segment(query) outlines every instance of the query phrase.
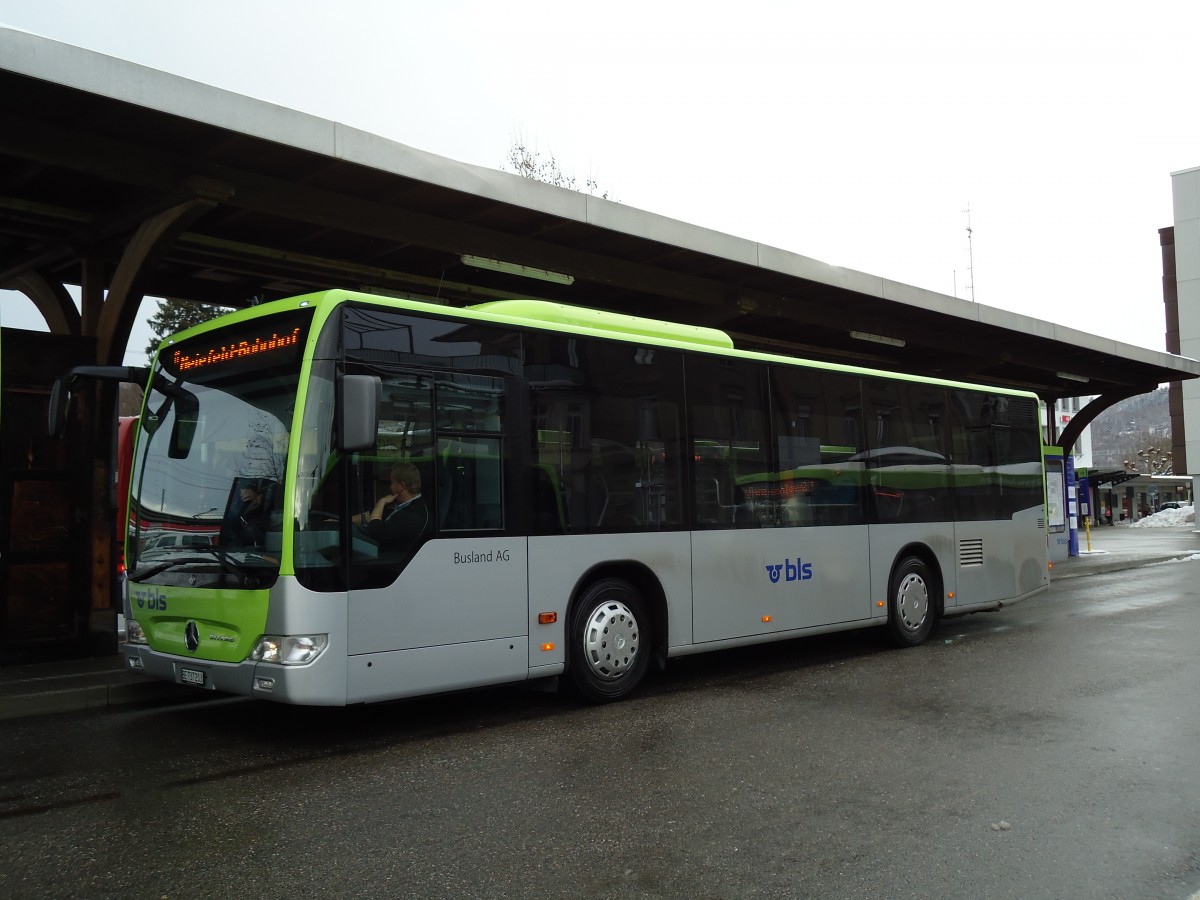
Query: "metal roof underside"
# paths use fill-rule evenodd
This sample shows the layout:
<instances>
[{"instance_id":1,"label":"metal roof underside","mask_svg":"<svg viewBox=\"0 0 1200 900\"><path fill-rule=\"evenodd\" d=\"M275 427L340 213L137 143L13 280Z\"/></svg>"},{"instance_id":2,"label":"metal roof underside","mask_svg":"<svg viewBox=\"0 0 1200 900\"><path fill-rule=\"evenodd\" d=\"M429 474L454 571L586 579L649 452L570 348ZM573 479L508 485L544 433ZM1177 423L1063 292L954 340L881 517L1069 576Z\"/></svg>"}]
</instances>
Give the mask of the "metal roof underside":
<instances>
[{"instance_id":1,"label":"metal roof underside","mask_svg":"<svg viewBox=\"0 0 1200 900\"><path fill-rule=\"evenodd\" d=\"M740 346L1032 390L1044 397L1139 393L1163 382L1200 376L1200 363L852 271L582 194L438 157L355 129L28 34L0 28L0 285L34 272L64 284L81 284L85 266L101 266L109 279L140 224L186 199L201 197L209 206L156 260L143 282L144 293L236 306L334 286L408 295L459 305L500 298L533 297L722 329ZM462 262L465 253L573 276L568 286L485 269ZM851 332L883 336L889 344L853 339Z\"/></svg>"}]
</instances>

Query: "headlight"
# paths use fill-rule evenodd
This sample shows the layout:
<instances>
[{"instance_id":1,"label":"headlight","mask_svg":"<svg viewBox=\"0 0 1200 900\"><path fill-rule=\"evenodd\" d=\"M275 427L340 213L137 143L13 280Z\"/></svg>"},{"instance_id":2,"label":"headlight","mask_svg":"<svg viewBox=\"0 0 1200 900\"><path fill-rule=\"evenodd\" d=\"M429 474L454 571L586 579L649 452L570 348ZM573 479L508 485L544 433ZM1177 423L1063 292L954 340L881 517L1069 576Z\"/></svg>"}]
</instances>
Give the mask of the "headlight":
<instances>
[{"instance_id":1,"label":"headlight","mask_svg":"<svg viewBox=\"0 0 1200 900\"><path fill-rule=\"evenodd\" d=\"M126 642L132 644L147 644L148 640L140 624L135 619L129 618L126 621Z\"/></svg>"},{"instance_id":2,"label":"headlight","mask_svg":"<svg viewBox=\"0 0 1200 900\"><path fill-rule=\"evenodd\" d=\"M287 636L265 635L260 638L250 655L250 660L287 665L305 665L311 663L323 652L328 642L328 634Z\"/></svg>"}]
</instances>

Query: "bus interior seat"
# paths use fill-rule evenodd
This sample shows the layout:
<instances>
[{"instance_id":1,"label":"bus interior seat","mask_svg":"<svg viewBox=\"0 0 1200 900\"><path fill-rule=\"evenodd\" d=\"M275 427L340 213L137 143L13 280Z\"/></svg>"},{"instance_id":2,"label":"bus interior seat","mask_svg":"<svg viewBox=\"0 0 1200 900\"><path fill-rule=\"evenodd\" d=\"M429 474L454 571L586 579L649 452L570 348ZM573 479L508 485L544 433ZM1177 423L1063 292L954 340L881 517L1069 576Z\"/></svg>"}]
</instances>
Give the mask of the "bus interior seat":
<instances>
[{"instance_id":1,"label":"bus interior seat","mask_svg":"<svg viewBox=\"0 0 1200 900\"><path fill-rule=\"evenodd\" d=\"M563 507L561 490L558 486L555 471L549 465L539 464L534 466L533 493L533 524L539 534L560 534L566 532L566 520Z\"/></svg>"},{"instance_id":2,"label":"bus interior seat","mask_svg":"<svg viewBox=\"0 0 1200 900\"><path fill-rule=\"evenodd\" d=\"M732 504L727 505L722 503L721 488L720 480L715 476L697 478L695 492L695 513L697 522L701 524L723 524L731 518Z\"/></svg>"},{"instance_id":3,"label":"bus interior seat","mask_svg":"<svg viewBox=\"0 0 1200 900\"><path fill-rule=\"evenodd\" d=\"M588 524L592 526L599 526L604 524L609 502L609 487L603 472L589 465L587 475L587 506Z\"/></svg>"}]
</instances>

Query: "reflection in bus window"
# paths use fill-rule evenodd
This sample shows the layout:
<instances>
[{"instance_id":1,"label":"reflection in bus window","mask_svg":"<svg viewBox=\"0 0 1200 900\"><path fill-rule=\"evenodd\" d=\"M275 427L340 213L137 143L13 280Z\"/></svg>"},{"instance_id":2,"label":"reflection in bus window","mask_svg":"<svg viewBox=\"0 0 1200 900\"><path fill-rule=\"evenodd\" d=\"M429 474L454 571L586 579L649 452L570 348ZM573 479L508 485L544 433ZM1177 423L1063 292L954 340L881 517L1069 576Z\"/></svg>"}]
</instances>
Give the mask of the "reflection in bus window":
<instances>
[{"instance_id":1,"label":"reflection in bus window","mask_svg":"<svg viewBox=\"0 0 1200 900\"><path fill-rule=\"evenodd\" d=\"M865 522L865 466L860 457L865 448L862 441L860 378L854 376L799 367L774 366L771 370L772 428L777 456L775 475L746 489L763 495L760 502L774 501L774 519L779 526L851 525Z\"/></svg>"},{"instance_id":2,"label":"reflection in bus window","mask_svg":"<svg viewBox=\"0 0 1200 900\"><path fill-rule=\"evenodd\" d=\"M959 520L984 520L1006 517L1042 502L1041 461L1036 406L1028 398L991 394L982 391L963 390L952 392L952 412L956 419L954 439L955 479L954 490L956 515Z\"/></svg>"},{"instance_id":3,"label":"reflection in bus window","mask_svg":"<svg viewBox=\"0 0 1200 900\"><path fill-rule=\"evenodd\" d=\"M870 378L864 380L864 398L871 446L863 458L867 465L876 522L930 522L945 521L951 519L951 465L946 435L947 417L945 389L929 385Z\"/></svg>"},{"instance_id":4,"label":"reflection in bus window","mask_svg":"<svg viewBox=\"0 0 1200 900\"><path fill-rule=\"evenodd\" d=\"M129 567L139 573L186 564L198 584L222 585L234 574L250 583L270 584L277 575L282 544L282 492L298 378L297 349L289 347L286 353L257 359L253 365L236 360L194 367L182 375L165 369L149 392L131 478ZM212 340L203 336L178 344L177 358L200 358Z\"/></svg>"},{"instance_id":5,"label":"reflection in bus window","mask_svg":"<svg viewBox=\"0 0 1200 900\"><path fill-rule=\"evenodd\" d=\"M776 524L779 493L765 487L771 467L763 397L762 368L747 366L740 360L697 357L687 360L694 521L697 527L770 527Z\"/></svg>"}]
</instances>

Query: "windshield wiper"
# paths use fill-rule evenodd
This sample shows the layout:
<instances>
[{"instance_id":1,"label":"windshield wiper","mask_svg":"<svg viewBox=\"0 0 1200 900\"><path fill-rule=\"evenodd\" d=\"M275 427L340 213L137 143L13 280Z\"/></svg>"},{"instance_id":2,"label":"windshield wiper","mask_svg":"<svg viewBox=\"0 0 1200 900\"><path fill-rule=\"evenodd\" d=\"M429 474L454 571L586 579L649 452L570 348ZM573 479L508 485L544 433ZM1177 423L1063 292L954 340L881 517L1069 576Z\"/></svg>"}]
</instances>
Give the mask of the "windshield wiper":
<instances>
[{"instance_id":1,"label":"windshield wiper","mask_svg":"<svg viewBox=\"0 0 1200 900\"><path fill-rule=\"evenodd\" d=\"M236 560L230 556L231 551L221 547L195 547L188 549L192 552L209 554L219 561L223 568L228 572L241 575L250 574L260 574L261 566L248 565L245 561L245 557L252 553L264 560L273 561L256 549L240 550L236 552L242 553L242 561Z\"/></svg>"},{"instance_id":2,"label":"windshield wiper","mask_svg":"<svg viewBox=\"0 0 1200 900\"><path fill-rule=\"evenodd\" d=\"M143 568L128 573L128 578L132 581L138 581L182 565L208 562L209 558L215 559L226 573L236 575L260 574L261 567L247 565L230 558L229 551L220 548L190 547L185 555L151 564ZM208 557L196 555L208 553Z\"/></svg>"},{"instance_id":3,"label":"windshield wiper","mask_svg":"<svg viewBox=\"0 0 1200 900\"><path fill-rule=\"evenodd\" d=\"M136 582L160 573L165 570L172 567L179 561L174 560L149 565L144 568L127 572L127 578L131 581Z\"/></svg>"}]
</instances>

